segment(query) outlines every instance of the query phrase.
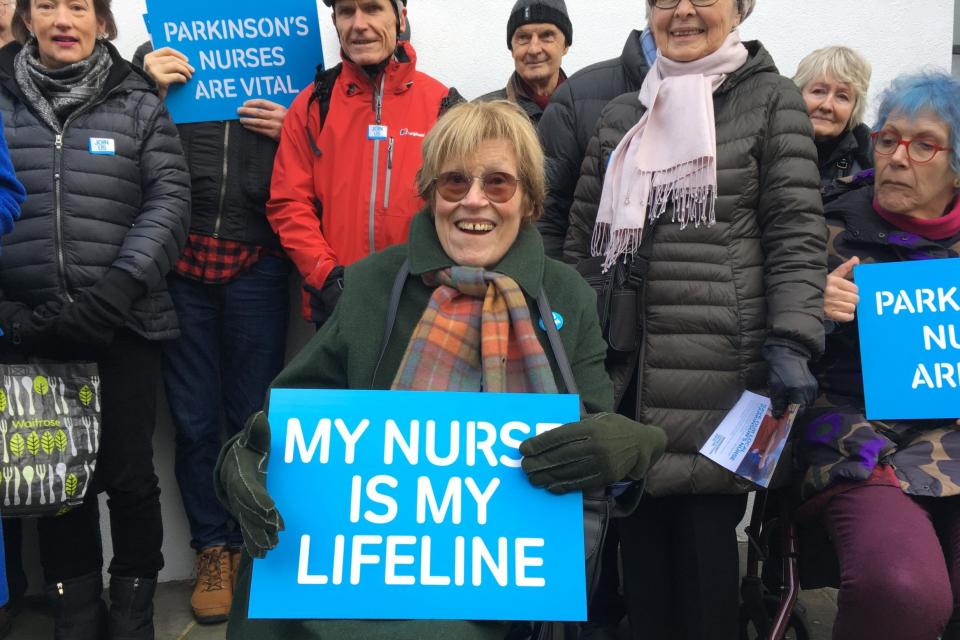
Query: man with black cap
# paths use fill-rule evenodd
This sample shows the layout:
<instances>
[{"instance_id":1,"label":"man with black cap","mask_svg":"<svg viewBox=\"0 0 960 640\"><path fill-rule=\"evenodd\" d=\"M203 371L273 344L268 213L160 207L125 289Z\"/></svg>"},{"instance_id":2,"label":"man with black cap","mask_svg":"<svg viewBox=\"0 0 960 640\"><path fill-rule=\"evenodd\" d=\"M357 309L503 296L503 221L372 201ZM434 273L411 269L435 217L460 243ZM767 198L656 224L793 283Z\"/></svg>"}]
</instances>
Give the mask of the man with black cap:
<instances>
[{"instance_id":1,"label":"man with black cap","mask_svg":"<svg viewBox=\"0 0 960 640\"><path fill-rule=\"evenodd\" d=\"M504 89L481 96L479 101L508 100L521 106L536 125L555 90L567 78L561 67L562 60L572 43L572 27L564 0L518 0L512 10L507 27L507 44L515 61L515 70Z\"/></svg>"},{"instance_id":2,"label":"man with black cap","mask_svg":"<svg viewBox=\"0 0 960 640\"><path fill-rule=\"evenodd\" d=\"M406 241L411 218L425 205L415 186L423 139L443 110L460 100L458 93L416 69L416 54L411 44L399 37L407 31L407 0L323 0L333 10L332 18L340 40L342 63L325 70L319 70L314 82L295 99L285 119L274 166L267 216L282 245L304 278L304 317L320 325L332 314L343 285L343 267L386 247Z\"/></svg>"}]
</instances>

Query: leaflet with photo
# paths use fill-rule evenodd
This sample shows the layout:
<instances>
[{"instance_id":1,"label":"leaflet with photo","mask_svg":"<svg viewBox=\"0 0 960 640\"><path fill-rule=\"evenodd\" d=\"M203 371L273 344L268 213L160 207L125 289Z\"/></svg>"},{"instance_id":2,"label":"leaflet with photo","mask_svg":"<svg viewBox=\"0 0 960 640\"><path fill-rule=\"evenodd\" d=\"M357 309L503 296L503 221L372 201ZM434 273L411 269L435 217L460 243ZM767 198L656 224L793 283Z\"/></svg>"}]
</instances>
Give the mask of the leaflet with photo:
<instances>
[{"instance_id":1,"label":"leaflet with photo","mask_svg":"<svg viewBox=\"0 0 960 640\"><path fill-rule=\"evenodd\" d=\"M699 452L718 464L764 488L768 487L790 433L800 405L791 404L780 419L775 418L771 411L771 402L769 398L751 392L745 391L737 403L730 411Z\"/></svg>"}]
</instances>

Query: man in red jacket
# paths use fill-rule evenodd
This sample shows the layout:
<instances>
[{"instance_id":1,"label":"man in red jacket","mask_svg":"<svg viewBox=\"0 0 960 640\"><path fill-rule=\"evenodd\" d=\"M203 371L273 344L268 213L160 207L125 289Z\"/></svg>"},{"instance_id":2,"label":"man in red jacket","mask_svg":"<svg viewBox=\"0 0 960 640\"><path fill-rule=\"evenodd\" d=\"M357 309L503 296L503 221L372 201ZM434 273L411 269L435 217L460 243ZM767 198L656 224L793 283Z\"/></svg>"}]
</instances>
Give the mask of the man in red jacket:
<instances>
[{"instance_id":1,"label":"man in red jacket","mask_svg":"<svg viewBox=\"0 0 960 640\"><path fill-rule=\"evenodd\" d=\"M398 35L406 29L406 0L323 0L334 9L332 17L340 40L342 63L318 74L315 82L297 97L286 116L276 157L267 212L268 220L305 280L304 316L320 325L331 315L342 288L342 267L395 243L405 242L411 217L425 205L415 188L415 176L420 167L422 140L444 108L459 100L457 93L416 69L416 54L409 42L398 42Z\"/></svg>"}]
</instances>

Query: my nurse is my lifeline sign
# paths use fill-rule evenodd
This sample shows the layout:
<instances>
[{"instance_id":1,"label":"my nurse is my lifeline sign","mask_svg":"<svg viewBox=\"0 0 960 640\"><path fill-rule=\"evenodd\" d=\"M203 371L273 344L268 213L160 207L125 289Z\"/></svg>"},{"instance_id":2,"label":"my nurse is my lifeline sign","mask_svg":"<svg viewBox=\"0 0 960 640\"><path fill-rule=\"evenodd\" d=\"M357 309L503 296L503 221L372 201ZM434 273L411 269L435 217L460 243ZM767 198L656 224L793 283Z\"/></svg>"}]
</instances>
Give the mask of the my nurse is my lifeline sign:
<instances>
[{"instance_id":1,"label":"my nurse is my lifeline sign","mask_svg":"<svg viewBox=\"0 0 960 640\"><path fill-rule=\"evenodd\" d=\"M269 418L272 428L272 453L268 468L268 487L286 524L276 548L254 563L249 612L250 618L351 619L582 620L586 617L582 494L557 496L530 485L520 467L519 445L524 439L579 418L579 402L575 395L491 394L276 389L271 392Z\"/></svg>"}]
</instances>

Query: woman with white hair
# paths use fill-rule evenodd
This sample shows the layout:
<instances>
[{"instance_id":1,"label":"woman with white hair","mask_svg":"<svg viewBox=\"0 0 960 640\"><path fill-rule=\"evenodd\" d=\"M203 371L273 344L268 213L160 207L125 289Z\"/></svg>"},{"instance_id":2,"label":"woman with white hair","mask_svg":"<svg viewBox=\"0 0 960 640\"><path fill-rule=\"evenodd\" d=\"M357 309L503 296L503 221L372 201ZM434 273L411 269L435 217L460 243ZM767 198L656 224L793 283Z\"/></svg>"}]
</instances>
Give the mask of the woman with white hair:
<instances>
[{"instance_id":1,"label":"woman with white hair","mask_svg":"<svg viewBox=\"0 0 960 640\"><path fill-rule=\"evenodd\" d=\"M863 122L872 70L869 62L855 50L840 45L816 49L802 60L793 79L802 92L813 128L818 154L821 179L821 190L829 200L836 191L837 180L854 176L861 171L873 167L870 140L870 129Z\"/></svg>"},{"instance_id":2,"label":"woman with white hair","mask_svg":"<svg viewBox=\"0 0 960 640\"><path fill-rule=\"evenodd\" d=\"M614 380L619 413L663 427L668 437L667 451L646 477L645 496L634 514L620 522L625 597L633 638L687 638L727 640L738 637L739 566L736 533L752 484L699 455L699 451L745 390L769 395L778 414L790 403L809 404L816 398L816 383L807 364L823 350L823 292L826 275L826 240L812 127L799 89L779 72L760 42L741 42L738 27L755 6L751 0L648 0L651 27L660 52L640 91L618 97L605 108L589 146L576 192L565 247L566 259L576 262L591 256L622 273L624 262L630 264L621 292L636 289L635 317L618 309L609 315L625 321L632 333L609 325L608 370Z\"/></svg>"}]
</instances>

